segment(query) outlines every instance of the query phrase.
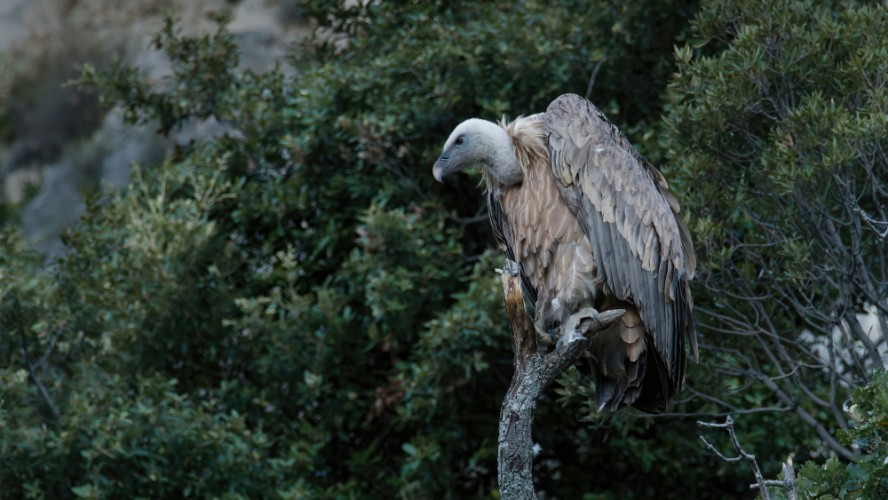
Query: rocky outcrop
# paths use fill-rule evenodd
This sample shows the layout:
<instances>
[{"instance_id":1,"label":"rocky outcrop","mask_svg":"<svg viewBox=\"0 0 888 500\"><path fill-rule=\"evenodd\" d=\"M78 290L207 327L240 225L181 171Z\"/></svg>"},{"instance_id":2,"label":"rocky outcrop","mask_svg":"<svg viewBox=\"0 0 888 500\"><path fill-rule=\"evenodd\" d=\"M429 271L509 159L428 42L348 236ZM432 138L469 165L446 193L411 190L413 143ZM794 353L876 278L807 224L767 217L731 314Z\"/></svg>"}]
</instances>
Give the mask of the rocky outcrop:
<instances>
[{"instance_id":1,"label":"rocky outcrop","mask_svg":"<svg viewBox=\"0 0 888 500\"><path fill-rule=\"evenodd\" d=\"M161 160L165 151L174 142L203 138L221 133L223 129L215 122L189 123L170 138L162 139L154 134L155 126L126 126L118 112L112 111L80 133L56 137L36 134L44 142L0 144L0 194L7 203L21 200L27 185L39 185L39 190L23 207L21 217L24 234L37 249L51 255L60 255L65 249L59 238L60 231L76 222L84 210L82 191L94 185L107 189L127 185L131 163L150 164ZM114 55L123 55L129 63L139 68L150 81L162 82L170 67L163 54L150 47L150 38L162 25L162 13L172 5L179 14L179 25L185 33L198 33L215 28L204 14L211 9L232 5L226 0L199 2L167 0L135 0L123 4L106 0L83 0L76 2L60 2L48 0L0 0L0 53L19 57L42 56L33 49L42 43L50 51L57 47L69 49L71 43L97 44L103 48L112 47ZM234 17L229 29L239 44L241 68L260 72L270 69L283 60L292 45L311 30L298 16L282 15L283 2L263 0L244 0L234 5ZM63 142L54 152L42 146L54 140ZM29 151L40 153L30 156L22 153ZM76 33L88 33L82 39ZM4 97L0 83L0 100Z\"/></svg>"}]
</instances>

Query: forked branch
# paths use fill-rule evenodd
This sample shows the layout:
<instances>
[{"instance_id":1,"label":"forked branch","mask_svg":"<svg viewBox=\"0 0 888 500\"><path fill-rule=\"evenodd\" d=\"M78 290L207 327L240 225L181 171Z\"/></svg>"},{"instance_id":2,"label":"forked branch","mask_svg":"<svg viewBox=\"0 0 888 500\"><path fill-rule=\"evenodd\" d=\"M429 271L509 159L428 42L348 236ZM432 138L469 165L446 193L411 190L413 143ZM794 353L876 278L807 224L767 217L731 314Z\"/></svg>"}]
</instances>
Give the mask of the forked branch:
<instances>
[{"instance_id":1,"label":"forked branch","mask_svg":"<svg viewBox=\"0 0 888 500\"><path fill-rule=\"evenodd\" d=\"M599 315L593 310L582 311L572 316L565 324L561 333L561 340L550 353L541 353L538 348L535 328L526 310L521 290L517 264L507 259L505 267L501 274L506 310L511 324L515 361L515 369L511 384L502 405L499 429L498 454L498 480L501 497L505 499L535 499L532 475L533 450L532 427L536 403L543 389L565 370L578 360L592 336L610 325L624 314L623 310L606 311Z\"/></svg>"},{"instance_id":2,"label":"forked branch","mask_svg":"<svg viewBox=\"0 0 888 500\"><path fill-rule=\"evenodd\" d=\"M701 434L700 438L707 450L726 463L736 463L743 460L748 463L753 472L756 482L750 485L750 489L759 489L764 500L770 500L770 495L767 486L779 486L786 490L788 500L797 500L797 493L795 475L790 457L783 465L784 480L765 480L754 455L745 451L741 446L734 430L732 417L727 416L724 423L715 423L698 421L697 425L702 428L711 429L723 429L728 433L731 444L738 456L730 457L722 453Z\"/></svg>"}]
</instances>

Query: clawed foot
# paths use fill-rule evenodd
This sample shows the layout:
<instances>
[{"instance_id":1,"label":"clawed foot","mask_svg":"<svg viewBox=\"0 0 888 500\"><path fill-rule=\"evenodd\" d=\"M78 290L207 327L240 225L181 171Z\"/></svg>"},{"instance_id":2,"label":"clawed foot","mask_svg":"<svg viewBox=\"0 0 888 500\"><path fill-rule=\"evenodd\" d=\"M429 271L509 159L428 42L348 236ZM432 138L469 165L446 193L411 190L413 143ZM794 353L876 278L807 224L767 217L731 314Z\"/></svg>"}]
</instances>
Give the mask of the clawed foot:
<instances>
[{"instance_id":1,"label":"clawed foot","mask_svg":"<svg viewBox=\"0 0 888 500\"><path fill-rule=\"evenodd\" d=\"M585 318L591 318L600 324L603 324L603 321L599 313L596 309L591 307L587 307L580 310L571 317L577 317L579 321Z\"/></svg>"},{"instance_id":2,"label":"clawed foot","mask_svg":"<svg viewBox=\"0 0 888 500\"><path fill-rule=\"evenodd\" d=\"M563 324L547 329L539 324L535 324L535 327L539 341L544 344L550 346L554 345L559 349L562 343L566 340L571 343L587 339L577 331L583 319L592 319L601 325L605 324L603 318L595 308L589 307L582 309L571 315L569 319Z\"/></svg>"},{"instance_id":3,"label":"clawed foot","mask_svg":"<svg viewBox=\"0 0 888 500\"><path fill-rule=\"evenodd\" d=\"M588 308L584 308L573 314L570 317L565 323L563 327L563 334L559 340L559 345L565 338L570 343L586 340L585 336L577 332L581 322L584 319L590 318L596 321L600 324L604 324L600 315L596 309L589 307Z\"/></svg>"}]
</instances>

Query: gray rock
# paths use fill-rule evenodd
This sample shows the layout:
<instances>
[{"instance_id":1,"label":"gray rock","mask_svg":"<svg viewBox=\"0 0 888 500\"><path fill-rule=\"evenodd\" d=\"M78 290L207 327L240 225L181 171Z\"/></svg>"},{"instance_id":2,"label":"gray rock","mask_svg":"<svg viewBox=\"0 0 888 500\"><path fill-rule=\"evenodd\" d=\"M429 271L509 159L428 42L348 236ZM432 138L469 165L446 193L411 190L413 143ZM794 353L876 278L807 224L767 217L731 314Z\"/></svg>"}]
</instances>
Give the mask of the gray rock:
<instances>
[{"instance_id":1,"label":"gray rock","mask_svg":"<svg viewBox=\"0 0 888 500\"><path fill-rule=\"evenodd\" d=\"M64 160L44 168L43 173L43 183L39 192L22 211L22 223L25 236L35 249L49 255L57 256L65 253L66 249L59 237L63 229L72 225L83 215L85 208L82 194L78 188L82 181L82 177L70 160Z\"/></svg>"},{"instance_id":2,"label":"gray rock","mask_svg":"<svg viewBox=\"0 0 888 500\"><path fill-rule=\"evenodd\" d=\"M0 184L6 200L21 198L25 184L43 179L38 194L26 204L22 213L23 232L35 248L50 255L62 255L66 250L59 237L63 229L76 223L85 210L81 190L87 186L101 185L105 189L121 188L129 184L131 167L134 161L148 166L162 161L164 153L172 144L203 140L225 134L237 136L240 132L213 119L187 122L167 139L155 135L156 125L131 126L124 123L120 112L112 111L106 115L98 129L88 139L62 146L62 159L42 166L39 157L14 169L8 160L17 156L10 153L22 151L25 145L12 145L0 161ZM260 72L270 70L285 57L290 47L311 31L304 19L281 20L281 1L243 0L237 4L229 30L234 36L241 54L239 69ZM160 15L136 18L122 32L115 32L115 40L124 40L128 61L140 70L147 80L160 88L169 82L170 65L163 53L151 47L149 40L160 26ZM58 3L30 0L0 0L0 56L32 35L28 19L48 19L42 13L59 8ZM175 2L182 9L181 26L185 33L206 32L210 27L202 15L205 10L225 4L224 0L214 0L205 4ZM62 25L80 22L96 22L91 13L106 12L111 20L116 10L103 9L103 3L112 4L107 0L93 0L83 3L82 12L73 12L69 19L56 11L56 23ZM38 30L44 35L54 24L43 23ZM138 1L131 4L133 12L138 12ZM88 21L76 21L78 15Z\"/></svg>"}]
</instances>

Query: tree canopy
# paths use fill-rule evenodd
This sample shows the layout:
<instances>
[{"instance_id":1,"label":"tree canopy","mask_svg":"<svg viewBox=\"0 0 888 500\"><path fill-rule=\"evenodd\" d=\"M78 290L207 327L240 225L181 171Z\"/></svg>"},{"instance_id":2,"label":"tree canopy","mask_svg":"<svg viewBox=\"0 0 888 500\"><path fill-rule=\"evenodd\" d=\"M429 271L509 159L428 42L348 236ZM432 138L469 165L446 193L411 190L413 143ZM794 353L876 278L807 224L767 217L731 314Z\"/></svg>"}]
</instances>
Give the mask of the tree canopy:
<instances>
[{"instance_id":1,"label":"tree canopy","mask_svg":"<svg viewBox=\"0 0 888 500\"><path fill-rule=\"evenodd\" d=\"M512 371L511 346L496 269L503 262L492 243L477 176L465 173L446 186L435 184L430 168L451 127L463 118L530 115L566 91L589 96L665 174L694 236L699 266L693 290L701 339L701 362L689 368L688 387L670 413L654 418L631 411L597 414L592 379L575 368L564 374L540 403L533 432L542 449L535 465L538 492L549 498L748 497L748 471L716 460L700 446L694 421L733 413L738 434L772 478L790 453L801 466L799 486L810 495L859 496L888 494L884 431L886 341L872 332L888 332L888 170L887 11L882 3L731 0L671 1L359 2L312 0L301 6L320 28L315 36L294 50L288 67L261 73L237 70L238 49L219 13L217 32L184 38L171 20L153 41L172 61L169 83L158 88L125 64L101 72L85 67L79 81L135 122L156 125L161 135L194 120L216 120L227 133L174 147L160 164L136 165L129 187L91 196L86 217L63 237L71 252L51 262L28 248L12 223L1 228L0 283L0 490L12 497L440 498L496 497L496 437L499 408Z\"/></svg>"}]
</instances>

